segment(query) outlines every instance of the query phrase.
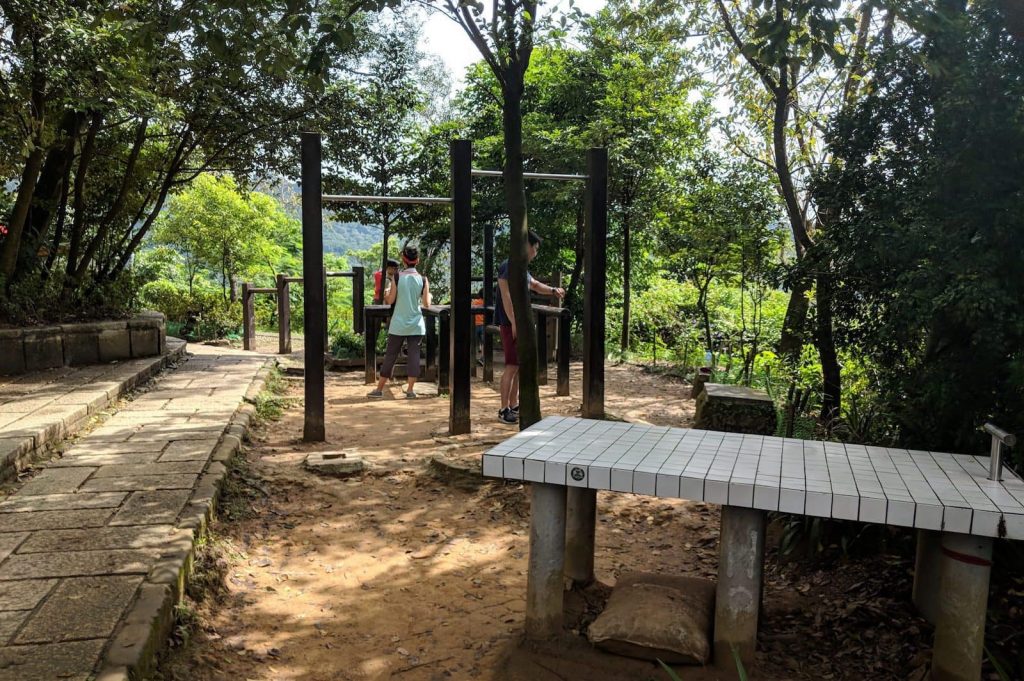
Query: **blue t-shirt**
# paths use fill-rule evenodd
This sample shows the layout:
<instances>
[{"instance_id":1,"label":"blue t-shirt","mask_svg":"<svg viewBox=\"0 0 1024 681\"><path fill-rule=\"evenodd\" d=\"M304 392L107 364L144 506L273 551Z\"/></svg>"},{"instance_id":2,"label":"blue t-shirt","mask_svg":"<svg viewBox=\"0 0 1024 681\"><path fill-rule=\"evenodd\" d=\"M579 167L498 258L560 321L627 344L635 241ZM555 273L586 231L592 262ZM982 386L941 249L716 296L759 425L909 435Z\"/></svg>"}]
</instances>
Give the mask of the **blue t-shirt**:
<instances>
[{"instance_id":1,"label":"blue t-shirt","mask_svg":"<svg viewBox=\"0 0 1024 681\"><path fill-rule=\"evenodd\" d=\"M424 285L424 278L412 268L399 273L397 293L388 333L397 336L421 336L426 334L426 327L420 306Z\"/></svg>"},{"instance_id":2,"label":"blue t-shirt","mask_svg":"<svg viewBox=\"0 0 1024 681\"><path fill-rule=\"evenodd\" d=\"M510 326L511 322L504 308L504 304L500 289L498 286L495 293L495 323L499 326ZM509 261L506 260L500 264L498 271L498 279L508 281L509 275ZM529 286L533 283L533 278L527 270L527 286L525 294L529 300Z\"/></svg>"}]
</instances>

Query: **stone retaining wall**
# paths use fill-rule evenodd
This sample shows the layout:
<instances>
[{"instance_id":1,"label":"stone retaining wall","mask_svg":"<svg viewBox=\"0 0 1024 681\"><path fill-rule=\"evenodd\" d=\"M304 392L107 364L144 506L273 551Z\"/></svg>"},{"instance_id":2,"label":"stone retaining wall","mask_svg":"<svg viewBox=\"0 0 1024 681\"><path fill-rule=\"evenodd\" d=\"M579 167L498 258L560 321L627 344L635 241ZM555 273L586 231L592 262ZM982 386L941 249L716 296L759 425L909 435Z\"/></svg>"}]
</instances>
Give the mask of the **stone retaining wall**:
<instances>
[{"instance_id":1,"label":"stone retaining wall","mask_svg":"<svg viewBox=\"0 0 1024 681\"><path fill-rule=\"evenodd\" d=\"M158 312L145 312L128 320L8 329L0 329L0 375L11 375L66 366L78 366L162 355L166 349L165 317Z\"/></svg>"},{"instance_id":2,"label":"stone retaining wall","mask_svg":"<svg viewBox=\"0 0 1024 681\"><path fill-rule=\"evenodd\" d=\"M695 428L699 429L752 434L773 435L776 431L777 416L774 402L765 392L740 386L706 383L696 400Z\"/></svg>"}]
</instances>

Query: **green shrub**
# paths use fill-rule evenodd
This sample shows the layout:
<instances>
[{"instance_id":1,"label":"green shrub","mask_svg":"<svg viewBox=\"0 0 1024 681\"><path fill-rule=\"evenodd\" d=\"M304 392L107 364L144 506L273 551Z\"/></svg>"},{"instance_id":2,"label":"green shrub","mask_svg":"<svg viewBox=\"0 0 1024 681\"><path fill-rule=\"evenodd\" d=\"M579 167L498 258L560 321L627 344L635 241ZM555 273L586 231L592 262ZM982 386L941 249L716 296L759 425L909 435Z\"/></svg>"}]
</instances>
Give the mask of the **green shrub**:
<instances>
[{"instance_id":1,"label":"green shrub","mask_svg":"<svg viewBox=\"0 0 1024 681\"><path fill-rule=\"evenodd\" d=\"M158 280L145 284L140 293L140 301L144 307L162 312L167 318L169 334L179 336L191 341L198 341L239 335L241 325L241 305L237 302L226 306L220 293L216 291L197 289L191 293L166 280Z\"/></svg>"},{"instance_id":2,"label":"green shrub","mask_svg":"<svg viewBox=\"0 0 1024 681\"><path fill-rule=\"evenodd\" d=\"M336 332L331 341L330 347L330 351L333 356L338 359L355 359L363 357L364 353L364 341L362 336L358 335L347 329L341 329Z\"/></svg>"}]
</instances>

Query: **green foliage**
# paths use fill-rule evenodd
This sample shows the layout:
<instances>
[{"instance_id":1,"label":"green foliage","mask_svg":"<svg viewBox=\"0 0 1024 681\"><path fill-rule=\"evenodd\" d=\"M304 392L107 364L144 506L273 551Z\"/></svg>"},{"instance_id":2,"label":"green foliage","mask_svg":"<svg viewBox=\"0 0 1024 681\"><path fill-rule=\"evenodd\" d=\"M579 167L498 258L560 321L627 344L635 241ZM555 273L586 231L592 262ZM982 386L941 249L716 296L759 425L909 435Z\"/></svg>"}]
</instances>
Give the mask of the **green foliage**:
<instances>
[{"instance_id":1,"label":"green foliage","mask_svg":"<svg viewBox=\"0 0 1024 681\"><path fill-rule=\"evenodd\" d=\"M1024 58L1019 39L1009 35L999 2L975 2L963 11L922 10L919 25L923 42L881 49L870 95L837 123L830 139L838 160L817 182L824 207L833 217L821 257L830 259L841 283L836 299L841 343L879 368L874 375L882 407L895 421L901 442L926 449L979 451L985 442L975 429L989 419L1012 431L1024 430L1024 313L1020 304L1024 294L1024 199L1019 180L1024 174Z\"/></svg>"},{"instance_id":2,"label":"green foliage","mask_svg":"<svg viewBox=\"0 0 1024 681\"><path fill-rule=\"evenodd\" d=\"M357 359L364 356L364 349L365 343L362 336L347 330L341 330L335 334L332 338L330 346L330 352L333 357L340 359Z\"/></svg>"},{"instance_id":3,"label":"green foliage","mask_svg":"<svg viewBox=\"0 0 1024 681\"><path fill-rule=\"evenodd\" d=\"M141 289L139 296L142 307L160 311L167 317L168 334L194 341L214 339L240 335L242 322L240 303L226 304L219 292L214 289L195 289L191 291L165 279L147 282Z\"/></svg>"}]
</instances>

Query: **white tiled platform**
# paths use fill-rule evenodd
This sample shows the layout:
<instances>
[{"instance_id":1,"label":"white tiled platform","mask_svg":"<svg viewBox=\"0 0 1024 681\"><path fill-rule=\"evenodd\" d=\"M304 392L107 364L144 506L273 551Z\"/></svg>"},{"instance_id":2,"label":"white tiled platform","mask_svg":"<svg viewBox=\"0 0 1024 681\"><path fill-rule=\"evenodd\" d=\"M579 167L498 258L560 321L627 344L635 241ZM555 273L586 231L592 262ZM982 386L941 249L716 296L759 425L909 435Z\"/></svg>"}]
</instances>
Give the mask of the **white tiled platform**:
<instances>
[{"instance_id":1,"label":"white tiled platform","mask_svg":"<svg viewBox=\"0 0 1024 681\"><path fill-rule=\"evenodd\" d=\"M1024 481L1005 466L1001 483L988 480L988 457L843 444L551 416L483 454L483 472L486 476L709 502L756 509L1024 540Z\"/></svg>"}]
</instances>

